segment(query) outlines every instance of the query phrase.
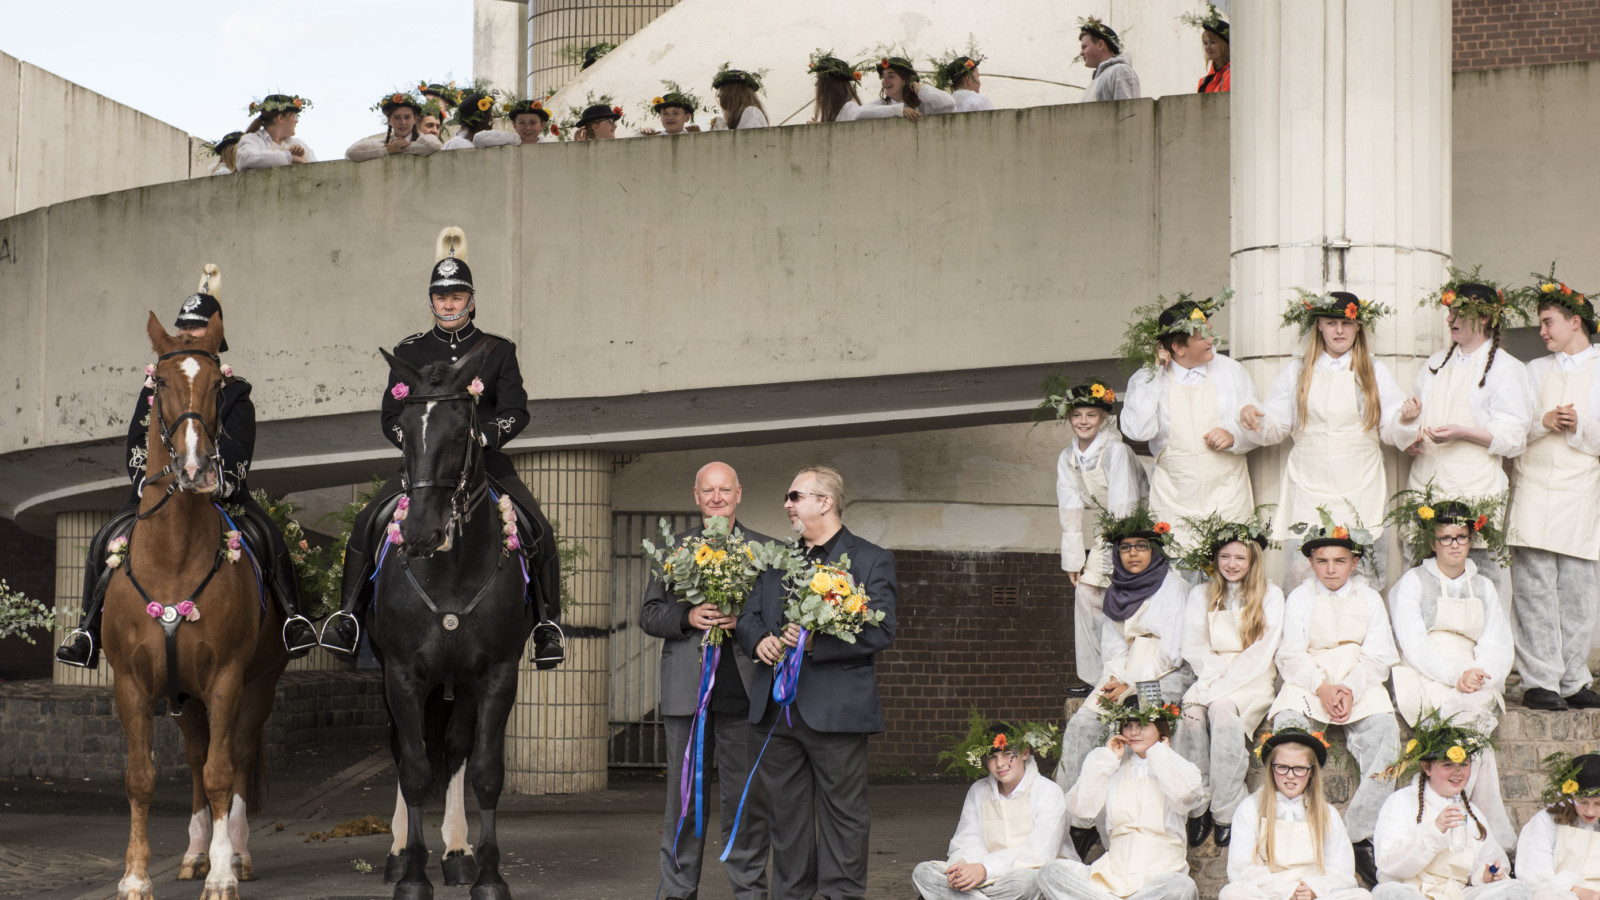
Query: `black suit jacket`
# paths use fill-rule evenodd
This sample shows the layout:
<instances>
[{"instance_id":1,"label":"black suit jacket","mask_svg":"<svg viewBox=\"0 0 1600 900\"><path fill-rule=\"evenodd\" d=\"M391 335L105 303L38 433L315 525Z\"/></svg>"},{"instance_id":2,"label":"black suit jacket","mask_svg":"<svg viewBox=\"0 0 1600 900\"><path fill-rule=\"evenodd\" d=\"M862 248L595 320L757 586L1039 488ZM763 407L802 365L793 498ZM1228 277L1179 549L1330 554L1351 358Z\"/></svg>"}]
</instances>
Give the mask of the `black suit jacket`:
<instances>
[{"instance_id":1,"label":"black suit jacket","mask_svg":"<svg viewBox=\"0 0 1600 900\"><path fill-rule=\"evenodd\" d=\"M817 635L802 665L795 707L807 725L819 732L877 733L886 730L875 670L875 656L893 644L896 624L895 612L898 588L893 554L843 529L826 562L835 563L843 554L850 557L849 573L868 595L869 608L887 613L880 625L865 627L852 644L831 636ZM781 572L768 571L760 577L737 625L736 636L745 653L757 661L750 699L750 721L760 722L770 701L774 669L756 658L755 647L768 632L780 634L786 621L783 609L786 600Z\"/></svg>"}]
</instances>

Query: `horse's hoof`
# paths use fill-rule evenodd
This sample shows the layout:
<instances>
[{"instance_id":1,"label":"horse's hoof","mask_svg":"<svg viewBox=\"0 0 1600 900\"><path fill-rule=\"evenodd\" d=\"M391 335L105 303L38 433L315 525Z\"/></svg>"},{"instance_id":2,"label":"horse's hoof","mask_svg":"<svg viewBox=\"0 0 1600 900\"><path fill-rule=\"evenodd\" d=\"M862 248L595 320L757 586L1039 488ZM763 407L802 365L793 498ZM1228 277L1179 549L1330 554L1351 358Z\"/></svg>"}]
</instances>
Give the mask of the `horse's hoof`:
<instances>
[{"instance_id":1,"label":"horse's hoof","mask_svg":"<svg viewBox=\"0 0 1600 900\"><path fill-rule=\"evenodd\" d=\"M249 857L236 854L233 861L233 867L237 880L246 882L256 880L256 875L253 866L253 860Z\"/></svg>"},{"instance_id":2,"label":"horse's hoof","mask_svg":"<svg viewBox=\"0 0 1600 900\"><path fill-rule=\"evenodd\" d=\"M463 886L471 884L477 880L478 874L478 869L475 858L466 851L454 851L443 856L442 864L444 883L448 886Z\"/></svg>"},{"instance_id":3,"label":"horse's hoof","mask_svg":"<svg viewBox=\"0 0 1600 900\"><path fill-rule=\"evenodd\" d=\"M119 882L117 900L153 900L153 886L150 881L132 876L126 876Z\"/></svg>"},{"instance_id":4,"label":"horse's hoof","mask_svg":"<svg viewBox=\"0 0 1600 900\"><path fill-rule=\"evenodd\" d=\"M201 900L239 900L239 894L236 881L224 884L214 885L208 883L205 887L201 896Z\"/></svg>"},{"instance_id":5,"label":"horse's hoof","mask_svg":"<svg viewBox=\"0 0 1600 900\"><path fill-rule=\"evenodd\" d=\"M431 883L425 880L413 882L403 882L396 885L393 896L395 900L432 900L433 892Z\"/></svg>"},{"instance_id":6,"label":"horse's hoof","mask_svg":"<svg viewBox=\"0 0 1600 900\"><path fill-rule=\"evenodd\" d=\"M185 856L182 862L177 876L177 880L196 880L205 878L209 872L209 860L206 854L197 854L192 856Z\"/></svg>"},{"instance_id":7,"label":"horse's hoof","mask_svg":"<svg viewBox=\"0 0 1600 900\"><path fill-rule=\"evenodd\" d=\"M511 900L511 893L507 884L502 881L497 883L485 883L473 885L469 893L470 900Z\"/></svg>"},{"instance_id":8,"label":"horse's hoof","mask_svg":"<svg viewBox=\"0 0 1600 900\"><path fill-rule=\"evenodd\" d=\"M405 861L403 855L390 853L387 858L383 878L385 884L393 884L398 882L403 878L405 870Z\"/></svg>"}]
</instances>

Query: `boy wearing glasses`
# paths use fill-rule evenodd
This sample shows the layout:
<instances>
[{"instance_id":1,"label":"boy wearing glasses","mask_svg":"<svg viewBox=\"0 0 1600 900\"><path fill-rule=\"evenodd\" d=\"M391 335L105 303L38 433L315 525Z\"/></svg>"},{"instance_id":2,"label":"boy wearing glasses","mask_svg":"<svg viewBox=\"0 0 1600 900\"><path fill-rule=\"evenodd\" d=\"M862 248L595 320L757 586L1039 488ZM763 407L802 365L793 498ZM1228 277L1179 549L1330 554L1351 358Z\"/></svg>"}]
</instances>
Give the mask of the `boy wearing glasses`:
<instances>
[{"instance_id":1,"label":"boy wearing glasses","mask_svg":"<svg viewBox=\"0 0 1600 900\"><path fill-rule=\"evenodd\" d=\"M1310 560L1313 575L1287 596L1281 642L1275 660L1284 683L1269 712L1273 733L1289 727L1310 731L1342 726L1350 752L1363 774L1345 813L1358 873L1371 886L1377 878L1372 838L1379 812L1393 785L1377 777L1399 753L1399 728L1385 683L1398 657L1382 597L1363 582L1351 580L1361 558L1369 549L1371 534L1362 528L1336 525L1325 509L1319 508L1322 524L1297 523L1289 530L1302 537L1301 553Z\"/></svg>"},{"instance_id":2,"label":"boy wearing glasses","mask_svg":"<svg viewBox=\"0 0 1600 900\"><path fill-rule=\"evenodd\" d=\"M1389 610L1402 662L1391 670L1398 713L1412 726L1435 708L1444 720L1490 735L1496 727L1506 678L1513 662L1513 642L1509 624L1494 584L1468 556L1474 537L1483 537L1490 554L1505 555L1504 533L1495 525L1500 503L1494 500L1471 503L1454 499L1434 499L1429 492L1404 492L1395 512L1402 536L1409 541L1408 555L1423 562L1406 572L1389 592ZM1512 849L1517 835L1504 809L1494 750L1487 747L1477 756L1464 792L1501 848Z\"/></svg>"}]
</instances>

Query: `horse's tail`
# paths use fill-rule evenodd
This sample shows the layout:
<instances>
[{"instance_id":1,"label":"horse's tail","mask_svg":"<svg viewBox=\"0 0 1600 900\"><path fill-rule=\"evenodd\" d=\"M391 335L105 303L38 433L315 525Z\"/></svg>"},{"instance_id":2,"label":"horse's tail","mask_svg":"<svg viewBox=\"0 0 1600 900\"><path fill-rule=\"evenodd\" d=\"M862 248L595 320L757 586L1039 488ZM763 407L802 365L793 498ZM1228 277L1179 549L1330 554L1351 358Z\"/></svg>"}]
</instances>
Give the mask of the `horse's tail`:
<instances>
[{"instance_id":1,"label":"horse's tail","mask_svg":"<svg viewBox=\"0 0 1600 900\"><path fill-rule=\"evenodd\" d=\"M431 771L431 780L428 801L433 802L443 801L451 774L448 770L446 756L446 739L448 726L454 706L453 702L443 700L442 687L432 692L425 703L423 731L425 749Z\"/></svg>"},{"instance_id":2,"label":"horse's tail","mask_svg":"<svg viewBox=\"0 0 1600 900\"><path fill-rule=\"evenodd\" d=\"M269 794L269 771L265 730L263 729L250 753L245 784L245 803L247 813L254 814L264 806Z\"/></svg>"}]
</instances>

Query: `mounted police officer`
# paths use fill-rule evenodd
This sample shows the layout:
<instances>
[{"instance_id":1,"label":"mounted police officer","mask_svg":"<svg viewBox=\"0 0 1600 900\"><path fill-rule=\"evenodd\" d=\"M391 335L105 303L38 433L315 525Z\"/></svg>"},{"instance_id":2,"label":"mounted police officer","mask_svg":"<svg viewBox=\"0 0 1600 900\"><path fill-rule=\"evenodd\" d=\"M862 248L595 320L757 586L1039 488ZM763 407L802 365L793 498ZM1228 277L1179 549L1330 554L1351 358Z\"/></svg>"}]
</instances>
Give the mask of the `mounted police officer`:
<instances>
[{"instance_id":1,"label":"mounted police officer","mask_svg":"<svg viewBox=\"0 0 1600 900\"><path fill-rule=\"evenodd\" d=\"M529 566L531 599L540 618L533 634L533 661L540 670L552 668L564 660L564 643L560 627L560 564L553 531L534 497L519 479L509 456L501 448L528 425L527 397L512 341L475 327L475 289L466 257L466 238L459 228L452 226L441 231L436 262L431 273L429 291L434 327L407 338L394 347L393 355L418 369L434 362L453 363L484 342L489 342L479 377L484 387L478 403L484 469L498 492L509 496L518 508L520 527L530 532L519 536ZM326 619L320 639L322 647L348 657L358 650L361 623L371 591L375 537L373 517L402 491L401 472L387 480L355 520L345 554L342 609ZM383 435L398 448L403 436L398 423L405 404L392 393L398 379L392 372L382 400Z\"/></svg>"},{"instance_id":2,"label":"mounted police officer","mask_svg":"<svg viewBox=\"0 0 1600 900\"><path fill-rule=\"evenodd\" d=\"M222 463L216 499L226 505L242 508L246 515L236 521L256 559L267 588L279 606L284 619L283 638L291 659L305 656L318 642L313 624L300 614L299 584L281 531L250 494L247 478L253 455L255 436L255 409L250 399L251 385L225 366L216 445ZM146 457L154 386L148 379L138 396L126 440L125 467L134 487L129 500L92 539L86 561L84 589L85 616L79 627L70 632L55 657L64 664L92 669L99 665L101 613L111 569L106 564L110 540L128 534L138 513L146 472ZM207 264L197 292L185 298L174 326L182 333L204 338L211 315L223 315L217 296L221 280L217 266ZM228 346L224 339L218 352L227 352Z\"/></svg>"}]
</instances>

